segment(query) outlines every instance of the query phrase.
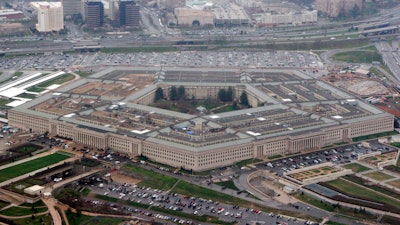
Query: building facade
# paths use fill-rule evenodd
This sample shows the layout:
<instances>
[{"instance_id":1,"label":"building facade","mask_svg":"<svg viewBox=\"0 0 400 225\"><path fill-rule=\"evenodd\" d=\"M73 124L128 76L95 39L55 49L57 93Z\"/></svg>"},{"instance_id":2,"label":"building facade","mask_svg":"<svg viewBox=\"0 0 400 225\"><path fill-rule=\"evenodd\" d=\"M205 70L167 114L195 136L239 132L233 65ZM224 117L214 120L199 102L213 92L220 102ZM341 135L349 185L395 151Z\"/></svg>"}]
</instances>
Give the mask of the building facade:
<instances>
[{"instance_id":1,"label":"building facade","mask_svg":"<svg viewBox=\"0 0 400 225\"><path fill-rule=\"evenodd\" d=\"M119 12L120 22L120 26L137 27L139 27L140 23L140 19L139 6L132 0L123 0L119 2Z\"/></svg>"},{"instance_id":2,"label":"building facade","mask_svg":"<svg viewBox=\"0 0 400 225\"><path fill-rule=\"evenodd\" d=\"M62 2L31 2L31 5L37 12L38 23L36 25L36 29L40 32L47 32L60 31L65 28L64 27L64 22L63 7L61 3Z\"/></svg>"},{"instance_id":3,"label":"building facade","mask_svg":"<svg viewBox=\"0 0 400 225\"><path fill-rule=\"evenodd\" d=\"M213 23L214 15L211 11L207 11L195 9L187 8L176 8L174 12L177 19L177 24L180 25L187 26L198 25L196 26L212 25Z\"/></svg>"},{"instance_id":4,"label":"building facade","mask_svg":"<svg viewBox=\"0 0 400 225\"><path fill-rule=\"evenodd\" d=\"M100 1L88 1L84 3L84 15L86 25L89 29L96 28L103 26L104 20L104 6L102 2Z\"/></svg>"},{"instance_id":5,"label":"building facade","mask_svg":"<svg viewBox=\"0 0 400 225\"><path fill-rule=\"evenodd\" d=\"M302 11L298 12L282 13L271 13L253 14L253 16L256 20L258 26L272 26L289 25L293 25L293 26L305 24L316 23L318 14L317 10L313 10L311 11Z\"/></svg>"},{"instance_id":6,"label":"building facade","mask_svg":"<svg viewBox=\"0 0 400 225\"><path fill-rule=\"evenodd\" d=\"M342 12L348 12L354 8L356 5L361 11L363 3L363 0L316 0L314 1L315 9L329 16L330 17L336 17Z\"/></svg>"},{"instance_id":7,"label":"building facade","mask_svg":"<svg viewBox=\"0 0 400 225\"><path fill-rule=\"evenodd\" d=\"M69 16L81 14L82 10L81 7L82 5L81 0L62 0L61 3L62 1L64 16Z\"/></svg>"}]
</instances>

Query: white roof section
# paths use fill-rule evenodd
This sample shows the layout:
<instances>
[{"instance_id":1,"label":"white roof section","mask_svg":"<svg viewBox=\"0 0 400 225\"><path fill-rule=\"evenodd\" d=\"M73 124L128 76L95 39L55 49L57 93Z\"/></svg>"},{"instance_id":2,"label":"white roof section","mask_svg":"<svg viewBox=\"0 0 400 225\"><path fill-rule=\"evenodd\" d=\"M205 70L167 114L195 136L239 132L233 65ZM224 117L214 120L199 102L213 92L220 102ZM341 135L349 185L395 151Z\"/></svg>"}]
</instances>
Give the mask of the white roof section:
<instances>
[{"instance_id":1,"label":"white roof section","mask_svg":"<svg viewBox=\"0 0 400 225\"><path fill-rule=\"evenodd\" d=\"M252 131L246 131L246 133L252 135L253 136L257 136L261 135L261 133L257 133Z\"/></svg>"},{"instance_id":2,"label":"white roof section","mask_svg":"<svg viewBox=\"0 0 400 225\"><path fill-rule=\"evenodd\" d=\"M142 130L133 130L130 132L134 133L139 134L144 134L150 132L150 130L146 129Z\"/></svg>"},{"instance_id":3,"label":"white roof section","mask_svg":"<svg viewBox=\"0 0 400 225\"><path fill-rule=\"evenodd\" d=\"M27 102L29 100L16 100L11 102L7 104L6 105L6 106L11 107L16 107L23 104Z\"/></svg>"},{"instance_id":4,"label":"white roof section","mask_svg":"<svg viewBox=\"0 0 400 225\"><path fill-rule=\"evenodd\" d=\"M10 88L13 87L14 87L27 81L35 78L43 74L41 73L35 73L35 74L24 77L22 79L18 79L12 82L9 82L7 85L0 87L0 92Z\"/></svg>"},{"instance_id":5,"label":"white roof section","mask_svg":"<svg viewBox=\"0 0 400 225\"><path fill-rule=\"evenodd\" d=\"M28 88L44 82L52 79L65 74L65 72L64 71L61 71L54 73L29 83L22 86L20 86L20 88L25 89L27 89Z\"/></svg>"},{"instance_id":6,"label":"white roof section","mask_svg":"<svg viewBox=\"0 0 400 225\"><path fill-rule=\"evenodd\" d=\"M61 86L62 85L57 84L53 84L49 86L45 89L50 90L54 90Z\"/></svg>"},{"instance_id":7,"label":"white roof section","mask_svg":"<svg viewBox=\"0 0 400 225\"><path fill-rule=\"evenodd\" d=\"M12 98L21 94L25 93L26 90L20 88L12 87L11 88L4 90L0 92L0 96L6 97L8 98Z\"/></svg>"},{"instance_id":8,"label":"white roof section","mask_svg":"<svg viewBox=\"0 0 400 225\"><path fill-rule=\"evenodd\" d=\"M35 8L37 9L41 7L47 7L54 8L61 7L62 5L61 1L59 2L51 2L43 1L40 1L36 2L31 2L30 5Z\"/></svg>"}]
</instances>

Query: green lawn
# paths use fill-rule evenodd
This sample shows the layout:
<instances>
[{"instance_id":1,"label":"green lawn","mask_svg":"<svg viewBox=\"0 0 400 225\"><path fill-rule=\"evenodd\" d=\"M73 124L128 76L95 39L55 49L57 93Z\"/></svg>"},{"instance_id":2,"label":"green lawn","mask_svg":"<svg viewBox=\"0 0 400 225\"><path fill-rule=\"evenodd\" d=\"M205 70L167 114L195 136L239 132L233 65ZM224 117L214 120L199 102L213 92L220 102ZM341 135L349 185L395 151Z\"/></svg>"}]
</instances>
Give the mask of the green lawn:
<instances>
[{"instance_id":1,"label":"green lawn","mask_svg":"<svg viewBox=\"0 0 400 225\"><path fill-rule=\"evenodd\" d=\"M116 225L120 224L124 221L126 221L127 220L122 218L106 217L93 217L81 214L79 215L75 213L66 213L68 221L70 225L90 224L103 225Z\"/></svg>"},{"instance_id":2,"label":"green lawn","mask_svg":"<svg viewBox=\"0 0 400 225\"><path fill-rule=\"evenodd\" d=\"M0 182L2 182L19 176L39 169L45 167L49 166L56 163L71 157L62 154L56 153L50 155L35 159L13 166L0 170Z\"/></svg>"},{"instance_id":3,"label":"green lawn","mask_svg":"<svg viewBox=\"0 0 400 225\"><path fill-rule=\"evenodd\" d=\"M350 63L371 63L374 61L378 61L382 63L383 63L381 55L377 52L367 51L350 51L348 52L344 52L335 54L332 58L337 61L342 61Z\"/></svg>"},{"instance_id":4,"label":"green lawn","mask_svg":"<svg viewBox=\"0 0 400 225\"><path fill-rule=\"evenodd\" d=\"M333 212L334 210L334 206L333 208L332 204L322 201L316 199L306 194L297 193L292 196L298 199L303 202L305 202L316 207L324 210L329 212Z\"/></svg>"},{"instance_id":5,"label":"green lawn","mask_svg":"<svg viewBox=\"0 0 400 225\"><path fill-rule=\"evenodd\" d=\"M10 203L0 200L0 209L10 204Z\"/></svg>"},{"instance_id":6,"label":"green lawn","mask_svg":"<svg viewBox=\"0 0 400 225\"><path fill-rule=\"evenodd\" d=\"M230 189L239 191L239 189L237 188L232 180L228 180L228 181L219 182L215 183L213 183L222 187L225 187Z\"/></svg>"},{"instance_id":7,"label":"green lawn","mask_svg":"<svg viewBox=\"0 0 400 225\"><path fill-rule=\"evenodd\" d=\"M21 219L17 219L13 220L14 223L18 225L50 225L52 224L52 220L50 215L42 215L40 216L35 216L34 218L30 217Z\"/></svg>"},{"instance_id":8,"label":"green lawn","mask_svg":"<svg viewBox=\"0 0 400 225\"><path fill-rule=\"evenodd\" d=\"M326 182L329 186L333 187L339 191L350 196L376 202L381 202L390 205L399 209L400 209L400 200L395 200L384 195L365 188L359 186L355 186L355 184L351 182L341 178L335 180Z\"/></svg>"},{"instance_id":9,"label":"green lawn","mask_svg":"<svg viewBox=\"0 0 400 225\"><path fill-rule=\"evenodd\" d=\"M39 207L33 208L37 210L35 211L33 211L32 208L28 208L16 206L12 207L11 207L4 210L0 211L1 214L7 216L17 216L30 215L35 213L39 213L47 211L47 207Z\"/></svg>"},{"instance_id":10,"label":"green lawn","mask_svg":"<svg viewBox=\"0 0 400 225\"><path fill-rule=\"evenodd\" d=\"M32 206L37 207L46 206L44 202L41 200L40 200L36 202L32 204L33 203L24 203L19 206L32 207Z\"/></svg>"},{"instance_id":11,"label":"green lawn","mask_svg":"<svg viewBox=\"0 0 400 225\"><path fill-rule=\"evenodd\" d=\"M352 164L348 164L344 166L343 167L347 169L351 169L352 171L357 173L367 171L371 169L367 167L357 163L350 163Z\"/></svg>"},{"instance_id":12,"label":"green lawn","mask_svg":"<svg viewBox=\"0 0 400 225\"><path fill-rule=\"evenodd\" d=\"M181 194L185 195L198 197L200 198L211 199L215 201L222 202L233 205L240 205L249 207L249 202L226 194L219 192L206 188L195 185L184 181L180 181L173 189L172 192L180 193Z\"/></svg>"},{"instance_id":13,"label":"green lawn","mask_svg":"<svg viewBox=\"0 0 400 225\"><path fill-rule=\"evenodd\" d=\"M382 181L394 178L394 177L384 173L378 171L374 171L374 172L363 174L365 176L373 179L378 181Z\"/></svg>"},{"instance_id":14,"label":"green lawn","mask_svg":"<svg viewBox=\"0 0 400 225\"><path fill-rule=\"evenodd\" d=\"M36 86L43 88L50 86L54 84L62 84L69 81L74 79L76 77L72 74L67 73L65 74L60 76L52 79L42 83Z\"/></svg>"},{"instance_id":15,"label":"green lawn","mask_svg":"<svg viewBox=\"0 0 400 225\"><path fill-rule=\"evenodd\" d=\"M395 180L390 182L388 182L388 184L393 186L397 188L400 188L400 178L399 180Z\"/></svg>"},{"instance_id":16,"label":"green lawn","mask_svg":"<svg viewBox=\"0 0 400 225\"><path fill-rule=\"evenodd\" d=\"M178 179L168 176L149 170L144 169L138 166L137 166L130 164L125 164L122 169L123 170L131 172L136 176L134 177L143 180L138 185L154 188L154 189L167 190L171 189L173 186L178 180Z\"/></svg>"}]
</instances>

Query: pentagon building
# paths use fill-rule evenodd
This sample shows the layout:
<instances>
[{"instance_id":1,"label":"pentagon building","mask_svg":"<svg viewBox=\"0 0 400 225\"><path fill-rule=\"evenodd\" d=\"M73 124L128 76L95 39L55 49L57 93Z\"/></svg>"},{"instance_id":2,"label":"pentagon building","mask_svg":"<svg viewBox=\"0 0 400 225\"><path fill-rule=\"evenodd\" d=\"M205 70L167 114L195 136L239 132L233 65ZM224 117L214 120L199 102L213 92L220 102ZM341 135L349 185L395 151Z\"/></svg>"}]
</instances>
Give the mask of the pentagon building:
<instances>
[{"instance_id":1,"label":"pentagon building","mask_svg":"<svg viewBox=\"0 0 400 225\"><path fill-rule=\"evenodd\" d=\"M148 68L139 68L113 67L61 87L55 92L46 94L9 111L9 125L25 129L70 138L79 143L97 148L108 149L133 156L142 155L154 161L195 171L201 171L229 165L242 160L253 158L263 158L274 155L313 151L334 143L350 141L354 137L393 130L393 116L359 100L347 93L296 70L254 70L243 72L232 69L169 68L165 71ZM220 89L232 88L234 97L238 98L244 91L252 108L217 114L198 113L194 115L170 111L149 106L154 101L156 89L162 88L164 96L168 96L171 86L185 86L185 92L188 99L216 98Z\"/></svg>"}]
</instances>

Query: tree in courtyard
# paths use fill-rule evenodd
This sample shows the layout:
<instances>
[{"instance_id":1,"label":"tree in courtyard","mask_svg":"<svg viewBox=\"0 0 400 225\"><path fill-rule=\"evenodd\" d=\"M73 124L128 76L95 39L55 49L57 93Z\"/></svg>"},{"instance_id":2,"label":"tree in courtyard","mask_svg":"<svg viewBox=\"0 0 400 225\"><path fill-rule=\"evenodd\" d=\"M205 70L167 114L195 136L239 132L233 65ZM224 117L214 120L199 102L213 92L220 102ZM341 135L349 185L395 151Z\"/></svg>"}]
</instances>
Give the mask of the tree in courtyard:
<instances>
[{"instance_id":1,"label":"tree in courtyard","mask_svg":"<svg viewBox=\"0 0 400 225\"><path fill-rule=\"evenodd\" d=\"M170 100L177 100L178 98L177 88L174 86L172 86L170 90Z\"/></svg>"},{"instance_id":2,"label":"tree in courtyard","mask_svg":"<svg viewBox=\"0 0 400 225\"><path fill-rule=\"evenodd\" d=\"M153 101L157 102L159 100L163 99L164 97L163 89L159 87L156 89L155 96L155 100Z\"/></svg>"},{"instance_id":3,"label":"tree in courtyard","mask_svg":"<svg viewBox=\"0 0 400 225\"><path fill-rule=\"evenodd\" d=\"M231 87L230 86L226 92L226 101L232 101L233 99L233 88Z\"/></svg>"},{"instance_id":4,"label":"tree in courtyard","mask_svg":"<svg viewBox=\"0 0 400 225\"><path fill-rule=\"evenodd\" d=\"M239 109L238 105L236 101L233 101L232 106L233 110L238 110Z\"/></svg>"},{"instance_id":5,"label":"tree in courtyard","mask_svg":"<svg viewBox=\"0 0 400 225\"><path fill-rule=\"evenodd\" d=\"M220 89L218 93L218 98L220 101L225 102L226 100L226 90L224 89Z\"/></svg>"},{"instance_id":6,"label":"tree in courtyard","mask_svg":"<svg viewBox=\"0 0 400 225\"><path fill-rule=\"evenodd\" d=\"M180 99L185 99L185 87L181 85L181 86L178 87L177 94L177 98Z\"/></svg>"},{"instance_id":7,"label":"tree in courtyard","mask_svg":"<svg viewBox=\"0 0 400 225\"><path fill-rule=\"evenodd\" d=\"M249 106L249 103L247 93L243 91L240 97L240 103L245 106Z\"/></svg>"}]
</instances>

